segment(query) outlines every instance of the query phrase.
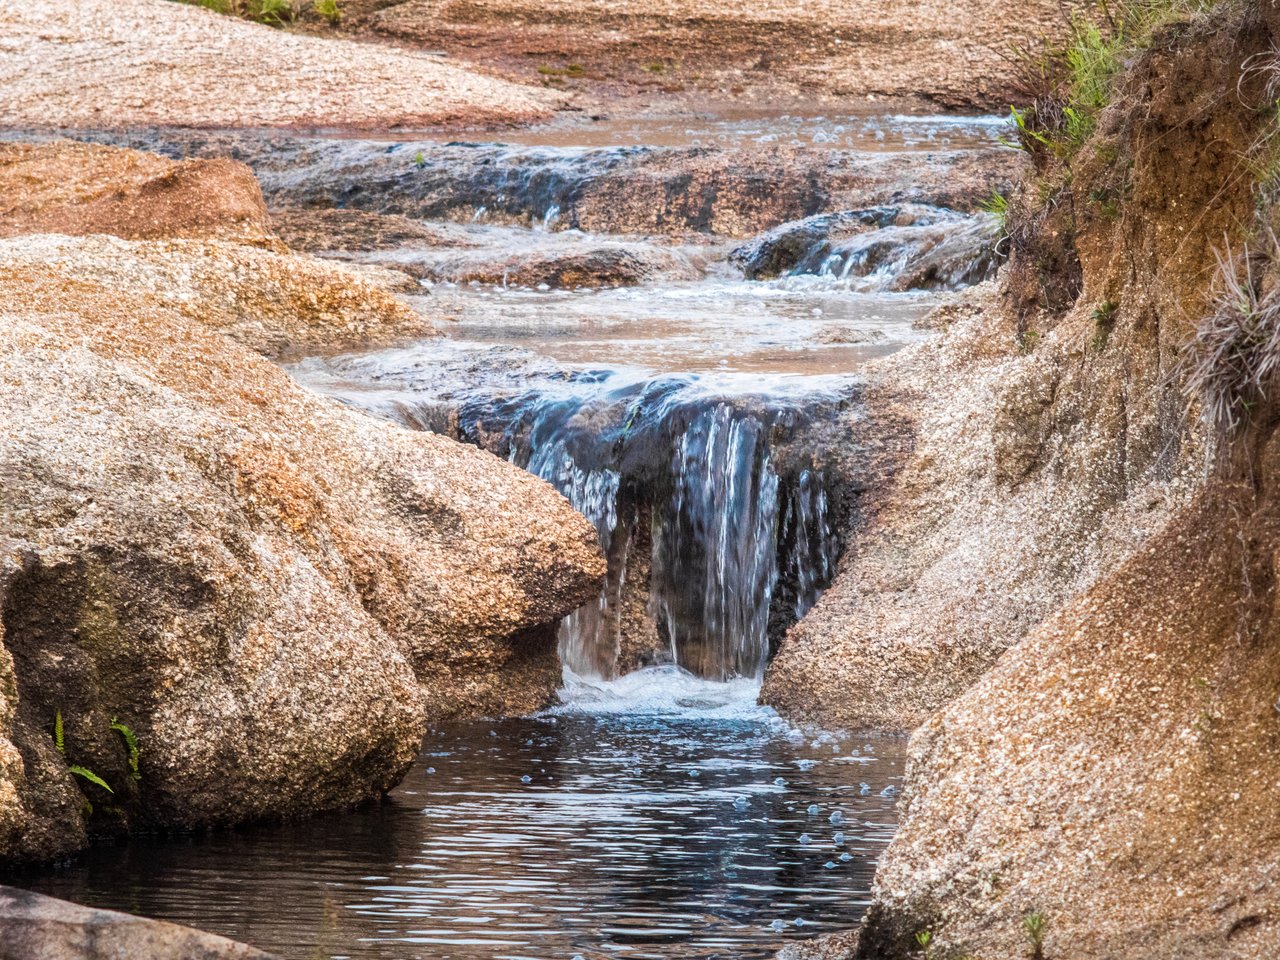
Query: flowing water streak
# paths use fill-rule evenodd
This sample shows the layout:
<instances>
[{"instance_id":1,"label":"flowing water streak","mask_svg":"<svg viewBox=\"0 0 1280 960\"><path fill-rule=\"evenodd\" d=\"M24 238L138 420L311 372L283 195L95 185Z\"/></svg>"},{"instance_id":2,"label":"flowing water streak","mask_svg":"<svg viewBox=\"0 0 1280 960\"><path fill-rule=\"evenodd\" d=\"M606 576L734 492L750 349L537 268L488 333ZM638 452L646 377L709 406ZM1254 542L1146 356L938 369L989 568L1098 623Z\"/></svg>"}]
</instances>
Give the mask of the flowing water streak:
<instances>
[{"instance_id":1,"label":"flowing water streak","mask_svg":"<svg viewBox=\"0 0 1280 960\"><path fill-rule=\"evenodd\" d=\"M598 598L562 620L559 636L560 659L577 675L607 679L646 663L673 663L709 680L762 677L772 638L812 604L830 580L839 547L825 469L810 462L778 464L774 448L820 417L830 417L850 383L844 378L693 374L659 376L643 369L585 369L532 362L523 352L436 340L404 350L308 362L294 370L306 382L413 427L442 432L485 447L551 483L594 525L610 566L608 581Z\"/></svg>"}]
</instances>

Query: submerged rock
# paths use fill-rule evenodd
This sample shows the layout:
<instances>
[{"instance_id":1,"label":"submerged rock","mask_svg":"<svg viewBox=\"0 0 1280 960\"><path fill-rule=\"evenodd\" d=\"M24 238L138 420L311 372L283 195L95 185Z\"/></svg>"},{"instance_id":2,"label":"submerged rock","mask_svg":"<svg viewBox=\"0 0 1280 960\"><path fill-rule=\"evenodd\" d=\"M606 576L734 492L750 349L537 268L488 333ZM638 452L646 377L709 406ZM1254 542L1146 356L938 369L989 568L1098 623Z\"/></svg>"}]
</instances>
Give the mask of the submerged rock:
<instances>
[{"instance_id":1,"label":"submerged rock","mask_svg":"<svg viewBox=\"0 0 1280 960\"><path fill-rule=\"evenodd\" d=\"M872 288L892 290L937 289L956 290L993 277L999 259L995 251L997 232L986 214L961 214L940 208L909 204L818 215L782 225L733 250L730 258L749 279L768 279L783 275L813 274L855 279Z\"/></svg>"},{"instance_id":2,"label":"submerged rock","mask_svg":"<svg viewBox=\"0 0 1280 960\"><path fill-rule=\"evenodd\" d=\"M0 958L7 960L115 960L122 958L153 960L271 960L273 956L245 944L183 926L101 909L93 909L16 888L0 887Z\"/></svg>"},{"instance_id":3,"label":"submerged rock","mask_svg":"<svg viewBox=\"0 0 1280 960\"><path fill-rule=\"evenodd\" d=\"M303 293L310 266L283 258L269 268L243 247L36 237L6 241L0 252L0 404L7 426L0 438L0 633L0 859L56 857L82 846L88 833L148 826L181 827L300 815L356 803L390 789L416 755L428 719L531 710L546 704L559 679L553 636L557 619L597 594L604 569L594 530L549 485L482 451L441 437L399 429L306 392L274 365L224 333L264 346L286 315L280 291ZM72 773L70 764L91 772L114 792ZM374 317L381 301L354 286ZM119 722L139 744L134 755ZM219 284L215 255L229 278Z\"/></svg>"}]
</instances>

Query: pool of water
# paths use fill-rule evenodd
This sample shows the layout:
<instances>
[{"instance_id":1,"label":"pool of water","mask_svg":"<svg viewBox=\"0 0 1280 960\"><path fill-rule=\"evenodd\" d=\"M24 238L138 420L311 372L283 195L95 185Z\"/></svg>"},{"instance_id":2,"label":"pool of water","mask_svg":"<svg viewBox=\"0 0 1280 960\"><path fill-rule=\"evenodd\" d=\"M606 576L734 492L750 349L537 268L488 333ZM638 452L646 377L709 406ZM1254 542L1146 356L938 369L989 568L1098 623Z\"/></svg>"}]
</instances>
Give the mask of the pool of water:
<instances>
[{"instance_id":1,"label":"pool of water","mask_svg":"<svg viewBox=\"0 0 1280 960\"><path fill-rule=\"evenodd\" d=\"M384 803L351 813L295 823L101 845L24 885L82 903L176 921L247 941L287 958L540 958L769 957L785 942L852 926L865 908L877 858L895 830L894 796L902 771L904 742L799 730L755 703L756 685L749 681L709 683L668 667L638 671L610 684L568 679L564 705L533 717L451 725L430 731L416 767Z\"/></svg>"}]
</instances>

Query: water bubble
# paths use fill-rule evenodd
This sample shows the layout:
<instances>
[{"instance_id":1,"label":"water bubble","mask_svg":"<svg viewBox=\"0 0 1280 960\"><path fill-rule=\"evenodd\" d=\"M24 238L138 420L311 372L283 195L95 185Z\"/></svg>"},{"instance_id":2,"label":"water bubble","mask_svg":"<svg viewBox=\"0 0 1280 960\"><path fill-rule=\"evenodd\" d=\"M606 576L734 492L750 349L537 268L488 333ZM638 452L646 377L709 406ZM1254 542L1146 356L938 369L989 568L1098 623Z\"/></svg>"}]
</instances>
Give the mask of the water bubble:
<instances>
[{"instance_id":1,"label":"water bubble","mask_svg":"<svg viewBox=\"0 0 1280 960\"><path fill-rule=\"evenodd\" d=\"M770 924L770 928L775 932L782 932L787 927L784 921L780 919L776 919Z\"/></svg>"},{"instance_id":2,"label":"water bubble","mask_svg":"<svg viewBox=\"0 0 1280 960\"><path fill-rule=\"evenodd\" d=\"M880 796L888 798L896 796L898 792L898 789L892 785L887 786L881 791Z\"/></svg>"},{"instance_id":3,"label":"water bubble","mask_svg":"<svg viewBox=\"0 0 1280 960\"><path fill-rule=\"evenodd\" d=\"M844 819L843 814L837 810L832 813L829 818L829 822L833 825L838 825L842 823Z\"/></svg>"},{"instance_id":4,"label":"water bubble","mask_svg":"<svg viewBox=\"0 0 1280 960\"><path fill-rule=\"evenodd\" d=\"M798 842L803 845L808 845L811 841L811 837L806 833L802 833L798 838Z\"/></svg>"},{"instance_id":5,"label":"water bubble","mask_svg":"<svg viewBox=\"0 0 1280 960\"><path fill-rule=\"evenodd\" d=\"M748 801L746 797L740 796L735 799L733 804L736 810L740 811L745 811L748 806Z\"/></svg>"},{"instance_id":6,"label":"water bubble","mask_svg":"<svg viewBox=\"0 0 1280 960\"><path fill-rule=\"evenodd\" d=\"M832 840L834 845L844 845L846 838L844 832L836 832L833 836Z\"/></svg>"},{"instance_id":7,"label":"water bubble","mask_svg":"<svg viewBox=\"0 0 1280 960\"><path fill-rule=\"evenodd\" d=\"M523 775L520 779L523 784L527 784L531 783L532 779L529 775Z\"/></svg>"},{"instance_id":8,"label":"water bubble","mask_svg":"<svg viewBox=\"0 0 1280 960\"><path fill-rule=\"evenodd\" d=\"M860 782L859 793L862 795L866 795L870 793L871 789L870 785L864 782Z\"/></svg>"},{"instance_id":9,"label":"water bubble","mask_svg":"<svg viewBox=\"0 0 1280 960\"><path fill-rule=\"evenodd\" d=\"M811 816L817 815L820 811L819 807L816 803L810 805L807 809L807 813Z\"/></svg>"}]
</instances>

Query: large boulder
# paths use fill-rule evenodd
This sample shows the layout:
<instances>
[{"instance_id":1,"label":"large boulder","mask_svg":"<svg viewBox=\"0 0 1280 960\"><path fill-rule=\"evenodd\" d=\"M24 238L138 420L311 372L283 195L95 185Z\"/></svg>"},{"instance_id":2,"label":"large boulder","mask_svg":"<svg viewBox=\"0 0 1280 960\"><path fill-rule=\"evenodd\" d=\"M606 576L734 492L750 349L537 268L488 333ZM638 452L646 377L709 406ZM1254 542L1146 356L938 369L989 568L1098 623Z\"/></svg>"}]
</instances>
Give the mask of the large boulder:
<instances>
[{"instance_id":1,"label":"large boulder","mask_svg":"<svg viewBox=\"0 0 1280 960\"><path fill-rule=\"evenodd\" d=\"M1166 960L1173 957L1272 958L1280 931L1280 804L1280 634L1274 613L1280 520L1275 485L1280 460L1274 440L1264 455L1262 488L1215 485L1107 579L1068 606L1009 653L955 704L931 718L913 737L901 828L876 873L877 902L862 933L858 957L891 958L913 956L917 932L929 930L939 955L973 955L996 958L1034 956L1026 918L1040 917L1043 957Z\"/></svg>"},{"instance_id":2,"label":"large boulder","mask_svg":"<svg viewBox=\"0 0 1280 960\"><path fill-rule=\"evenodd\" d=\"M271 960L272 955L235 941L171 923L146 919L112 911L92 909L19 889L0 887L0 960L118 960L122 958L153 960Z\"/></svg>"},{"instance_id":3,"label":"large boulder","mask_svg":"<svg viewBox=\"0 0 1280 960\"><path fill-rule=\"evenodd\" d=\"M204 249L162 248L173 262L157 273L153 245L103 238L82 241L85 257L64 239L36 236L0 244L0 405L6 425L0 436L0 636L0 857L8 860L57 856L83 845L89 831L223 823L303 814L353 804L389 789L411 763L430 720L531 710L547 703L559 679L552 635L558 618L596 595L605 569L594 530L552 487L485 452L433 435L402 430L306 392L273 364L227 335L223 301L234 298L241 331L271 327L270 280L248 268L224 287L204 278Z\"/></svg>"}]
</instances>

